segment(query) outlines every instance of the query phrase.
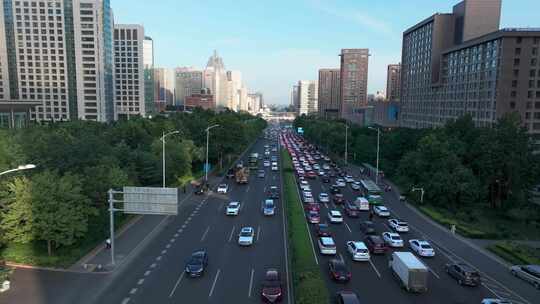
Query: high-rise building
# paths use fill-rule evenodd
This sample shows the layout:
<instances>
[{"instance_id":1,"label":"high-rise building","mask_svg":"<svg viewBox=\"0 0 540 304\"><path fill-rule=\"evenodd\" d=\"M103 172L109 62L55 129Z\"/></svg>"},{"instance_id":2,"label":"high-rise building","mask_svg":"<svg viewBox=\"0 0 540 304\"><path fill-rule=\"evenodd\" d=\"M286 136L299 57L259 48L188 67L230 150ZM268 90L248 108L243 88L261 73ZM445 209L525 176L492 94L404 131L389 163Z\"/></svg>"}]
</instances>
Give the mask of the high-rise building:
<instances>
[{"instance_id":1,"label":"high-rise building","mask_svg":"<svg viewBox=\"0 0 540 304\"><path fill-rule=\"evenodd\" d=\"M159 110L163 111L167 105L174 105L175 87L175 72L173 69L165 68L154 68L154 99Z\"/></svg>"},{"instance_id":2,"label":"high-rise building","mask_svg":"<svg viewBox=\"0 0 540 304\"><path fill-rule=\"evenodd\" d=\"M206 68L204 72L204 87L210 88L214 96L216 107L220 108L224 108L228 106L227 93L228 89L227 88L228 83L227 78L225 67L222 58L218 56L217 51L214 51L213 55L208 60Z\"/></svg>"},{"instance_id":3,"label":"high-rise building","mask_svg":"<svg viewBox=\"0 0 540 304\"><path fill-rule=\"evenodd\" d=\"M123 24L114 24L114 47L115 57L114 55L115 65L114 75L115 83L115 119L128 119L132 115L146 116L145 105L145 90L144 67L143 53L144 29L141 25Z\"/></svg>"},{"instance_id":4,"label":"high-rise building","mask_svg":"<svg viewBox=\"0 0 540 304\"><path fill-rule=\"evenodd\" d=\"M237 71L227 71L226 74L228 84L227 87L227 107L234 111L238 111L240 107L240 90L242 86L242 77L241 72Z\"/></svg>"},{"instance_id":5,"label":"high-rise building","mask_svg":"<svg viewBox=\"0 0 540 304\"><path fill-rule=\"evenodd\" d=\"M341 97L340 108L341 117L352 122L361 123L363 114L362 109L367 106L367 87L368 77L369 49L342 49L340 54L341 60L340 73L340 93Z\"/></svg>"},{"instance_id":6,"label":"high-rise building","mask_svg":"<svg viewBox=\"0 0 540 304\"><path fill-rule=\"evenodd\" d=\"M186 97L191 95L195 93L199 93L203 88L203 72L192 68L176 68L175 89L175 105L179 106L184 105Z\"/></svg>"},{"instance_id":7,"label":"high-rise building","mask_svg":"<svg viewBox=\"0 0 540 304\"><path fill-rule=\"evenodd\" d=\"M0 67L2 76L0 102L7 104L38 104L29 111L31 119L39 121L56 121L74 119L81 119L99 121L110 121L114 119L113 85L113 63L112 36L113 26L112 13L109 0L76 0L70 1L48 0L18 1L6 0L0 4L2 17L0 27L1 36Z\"/></svg>"},{"instance_id":8,"label":"high-rise building","mask_svg":"<svg viewBox=\"0 0 540 304\"><path fill-rule=\"evenodd\" d=\"M476 126L491 126L502 116L509 112L518 112L530 133L540 134L540 77L538 70L540 40L540 30L530 29L498 29L501 5L500 1L465 0L456 5L452 14L436 14L422 21L403 33L402 66L402 83L400 107L400 125L415 128L440 126L451 120L467 114L471 116Z\"/></svg>"},{"instance_id":9,"label":"high-rise building","mask_svg":"<svg viewBox=\"0 0 540 304\"><path fill-rule=\"evenodd\" d=\"M316 114L318 111L318 100L317 102L318 94L318 82L313 80L302 80L298 82L298 90L299 102L298 115L307 114L305 115L312 114Z\"/></svg>"},{"instance_id":10,"label":"high-rise building","mask_svg":"<svg viewBox=\"0 0 540 304\"><path fill-rule=\"evenodd\" d=\"M299 99L299 88L298 84L296 84L292 86L290 99L290 103L293 107L294 111L297 113L299 113L300 102Z\"/></svg>"},{"instance_id":11,"label":"high-rise building","mask_svg":"<svg viewBox=\"0 0 540 304\"><path fill-rule=\"evenodd\" d=\"M151 37L145 36L143 43L143 51L144 73L145 101L145 109L147 115L152 115L156 113L154 95L154 46L153 41Z\"/></svg>"},{"instance_id":12,"label":"high-rise building","mask_svg":"<svg viewBox=\"0 0 540 304\"><path fill-rule=\"evenodd\" d=\"M319 69L318 86L318 105L319 117L326 119L336 119L340 117L339 111L340 107L340 69Z\"/></svg>"},{"instance_id":13,"label":"high-rise building","mask_svg":"<svg viewBox=\"0 0 540 304\"><path fill-rule=\"evenodd\" d=\"M399 101L400 97L401 77L401 64L389 64L387 70L387 80L386 97L388 101Z\"/></svg>"},{"instance_id":14,"label":"high-rise building","mask_svg":"<svg viewBox=\"0 0 540 304\"><path fill-rule=\"evenodd\" d=\"M256 92L258 93L254 93L248 94L248 106L249 110L248 111L252 114L256 115L257 114L262 110L263 106L263 97L262 93Z\"/></svg>"},{"instance_id":15,"label":"high-rise building","mask_svg":"<svg viewBox=\"0 0 540 304\"><path fill-rule=\"evenodd\" d=\"M185 96L185 104L184 104L187 109L191 109L199 107L199 108L208 109L212 110L216 108L213 95L211 94L210 89L203 89L198 92L194 92L189 96Z\"/></svg>"}]
</instances>

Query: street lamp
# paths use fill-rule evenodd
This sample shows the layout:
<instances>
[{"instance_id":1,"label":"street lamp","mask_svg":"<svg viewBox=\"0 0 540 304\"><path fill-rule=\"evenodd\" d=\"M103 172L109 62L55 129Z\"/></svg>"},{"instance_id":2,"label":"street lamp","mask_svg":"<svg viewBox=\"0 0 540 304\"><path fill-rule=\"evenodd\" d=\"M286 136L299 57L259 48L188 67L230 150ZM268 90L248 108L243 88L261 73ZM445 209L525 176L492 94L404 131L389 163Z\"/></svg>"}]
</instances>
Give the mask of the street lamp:
<instances>
[{"instance_id":1,"label":"street lamp","mask_svg":"<svg viewBox=\"0 0 540 304\"><path fill-rule=\"evenodd\" d=\"M165 172L166 174L165 157L165 140L167 136L175 134L181 133L180 131L176 130L174 131L173 131L166 133L163 131L161 139L162 143L162 187L165 188L166 184L166 177Z\"/></svg>"},{"instance_id":2,"label":"street lamp","mask_svg":"<svg viewBox=\"0 0 540 304\"><path fill-rule=\"evenodd\" d=\"M2 172L0 172L0 176L6 174L13 172L19 171L32 169L36 168L36 165L32 164L28 164L24 165L21 165L14 169L12 169Z\"/></svg>"},{"instance_id":3,"label":"street lamp","mask_svg":"<svg viewBox=\"0 0 540 304\"><path fill-rule=\"evenodd\" d=\"M348 165L348 131L349 127L346 123L345 125L345 154L344 156L345 164Z\"/></svg>"},{"instance_id":4,"label":"street lamp","mask_svg":"<svg viewBox=\"0 0 540 304\"><path fill-rule=\"evenodd\" d=\"M377 130L377 148L376 165L376 184L378 184L379 172L379 163L380 143L380 128L367 127L372 130Z\"/></svg>"},{"instance_id":5,"label":"street lamp","mask_svg":"<svg viewBox=\"0 0 540 304\"><path fill-rule=\"evenodd\" d=\"M208 160L209 142L209 131L213 128L221 126L218 124L210 126L205 130L206 132L207 137L206 144L206 156L205 175L205 183L207 183L208 179L208 170L209 165Z\"/></svg>"},{"instance_id":6,"label":"street lamp","mask_svg":"<svg viewBox=\"0 0 540 304\"><path fill-rule=\"evenodd\" d=\"M425 192L423 187L414 187L410 190L413 192L417 191L421 191L421 204L423 204L423 200L424 194Z\"/></svg>"}]
</instances>

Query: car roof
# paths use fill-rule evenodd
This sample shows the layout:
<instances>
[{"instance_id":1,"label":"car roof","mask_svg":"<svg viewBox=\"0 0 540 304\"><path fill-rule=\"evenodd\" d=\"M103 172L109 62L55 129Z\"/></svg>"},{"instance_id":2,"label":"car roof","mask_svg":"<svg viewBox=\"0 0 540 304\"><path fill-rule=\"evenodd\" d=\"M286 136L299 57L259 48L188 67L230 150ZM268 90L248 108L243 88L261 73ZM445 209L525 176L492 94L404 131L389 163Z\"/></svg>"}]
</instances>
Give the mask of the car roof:
<instances>
[{"instance_id":1,"label":"car roof","mask_svg":"<svg viewBox=\"0 0 540 304\"><path fill-rule=\"evenodd\" d=\"M355 247L361 249L365 249L367 248L364 243L365 242L359 241L349 241L353 243L354 243Z\"/></svg>"},{"instance_id":2,"label":"car roof","mask_svg":"<svg viewBox=\"0 0 540 304\"><path fill-rule=\"evenodd\" d=\"M241 230L241 232L249 232L253 231L253 228L251 227L243 227Z\"/></svg>"},{"instance_id":3,"label":"car roof","mask_svg":"<svg viewBox=\"0 0 540 304\"><path fill-rule=\"evenodd\" d=\"M320 237L320 240L323 245L335 245L335 244L334 240L330 237Z\"/></svg>"},{"instance_id":4,"label":"car roof","mask_svg":"<svg viewBox=\"0 0 540 304\"><path fill-rule=\"evenodd\" d=\"M392 237L393 236L399 236L397 237L401 236L397 233L393 232L384 232L386 233L390 236Z\"/></svg>"},{"instance_id":5,"label":"car roof","mask_svg":"<svg viewBox=\"0 0 540 304\"><path fill-rule=\"evenodd\" d=\"M388 208L382 205L376 205L375 208L386 210L388 210Z\"/></svg>"}]
</instances>

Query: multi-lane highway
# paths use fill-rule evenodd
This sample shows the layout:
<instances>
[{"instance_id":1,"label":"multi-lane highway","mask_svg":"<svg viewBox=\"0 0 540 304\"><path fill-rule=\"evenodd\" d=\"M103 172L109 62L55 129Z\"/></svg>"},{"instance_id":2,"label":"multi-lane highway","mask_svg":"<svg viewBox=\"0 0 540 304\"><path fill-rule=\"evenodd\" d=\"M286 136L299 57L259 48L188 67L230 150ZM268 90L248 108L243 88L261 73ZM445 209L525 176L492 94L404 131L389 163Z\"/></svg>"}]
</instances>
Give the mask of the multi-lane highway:
<instances>
[{"instance_id":1,"label":"multi-lane highway","mask_svg":"<svg viewBox=\"0 0 540 304\"><path fill-rule=\"evenodd\" d=\"M319 265L331 294L341 290L353 290L361 300L371 303L479 303L485 298L509 298L514 304L525 303L539 303L529 300L490 277L483 277L481 286L475 287L465 287L460 285L444 271L444 264L452 262L467 261L450 249L431 241L431 245L435 248L436 256L431 258L420 258L429 269L430 273L428 291L424 293L409 293L399 286L398 280L393 275L388 265L389 257L393 251L411 251L408 243L408 239L429 239L430 231L422 231L414 225L410 225L411 230L407 233L400 233L406 247L392 250L383 255L372 255L369 262L354 262L346 249L346 241L363 241L365 236L360 230L360 222L368 220L369 212L361 212L359 218L351 218L346 215L343 205L336 205L332 201L321 205L320 215L321 221L328 223L327 214L330 210L340 210L345 220L342 224L330 224L330 230L337 247L337 256L324 256L319 253L315 225L310 224L313 243L314 259ZM338 258L344 261L352 274L352 279L346 284L336 282L331 279L328 267L329 260ZM331 178L329 183L323 183L320 177L312 179L306 178L310 185L312 194L316 201L321 191L330 194L330 186L335 182L335 178ZM384 200L391 211L392 216L407 221L393 206L402 205L395 193L383 193ZM387 218L381 218L375 215L373 218L378 236L385 231L392 231L388 225ZM353 201L357 197L362 195L359 191L353 190L348 182L347 186L341 189L346 201ZM325 162L321 159L318 162L321 167ZM357 171L358 175L354 176L357 181L360 177ZM520 282L515 282L521 285L527 285ZM533 289L526 286L531 292Z\"/></svg>"},{"instance_id":2,"label":"multi-lane highway","mask_svg":"<svg viewBox=\"0 0 540 304\"><path fill-rule=\"evenodd\" d=\"M237 185L233 179L223 179L229 186L228 194L218 194L214 191L201 196L193 196L181 205L178 216L166 218L167 225L129 265L128 269L118 273L115 281L96 302L121 304L134 303L261 303L260 286L267 268L276 268L281 272L284 294L282 303L291 303L289 292L289 270L286 266L285 218L280 199L276 200L277 208L274 216L264 216L261 209L263 200L267 198L266 191L271 184L281 187L280 171L271 171L269 167L263 167L260 160L259 168L265 168L266 174L264 178L259 177L252 171L247 185ZM184 271L186 261L193 251L203 249L207 251L209 258L208 266L203 276L198 278L191 278ZM254 245L247 247L238 246L238 235L241 228L248 226L255 228ZM277 141L260 138L243 157L243 162L247 165L249 153L256 152L263 156L266 144L275 145ZM226 205L231 201L240 201L241 208L238 216L225 216ZM270 153L279 157L277 152Z\"/></svg>"}]
</instances>

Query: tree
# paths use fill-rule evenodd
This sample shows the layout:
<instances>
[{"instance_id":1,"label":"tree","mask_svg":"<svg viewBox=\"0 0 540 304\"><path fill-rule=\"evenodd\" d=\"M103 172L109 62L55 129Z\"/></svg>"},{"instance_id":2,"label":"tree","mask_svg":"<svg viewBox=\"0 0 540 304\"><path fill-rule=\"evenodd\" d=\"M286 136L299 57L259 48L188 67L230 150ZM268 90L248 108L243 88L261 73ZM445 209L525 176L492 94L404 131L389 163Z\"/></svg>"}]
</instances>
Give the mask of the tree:
<instances>
[{"instance_id":1,"label":"tree","mask_svg":"<svg viewBox=\"0 0 540 304\"><path fill-rule=\"evenodd\" d=\"M27 243L33 241L35 237L33 230L35 218L32 208L32 182L26 177L17 177L7 184L6 190L1 193L1 206L3 213L0 223L0 225L3 231L2 235L5 240L20 243Z\"/></svg>"}]
</instances>

